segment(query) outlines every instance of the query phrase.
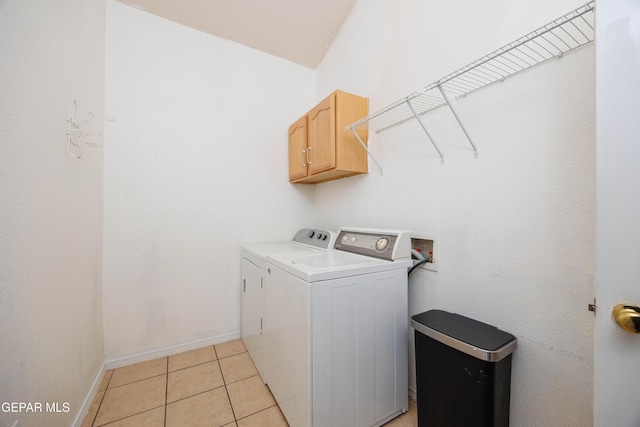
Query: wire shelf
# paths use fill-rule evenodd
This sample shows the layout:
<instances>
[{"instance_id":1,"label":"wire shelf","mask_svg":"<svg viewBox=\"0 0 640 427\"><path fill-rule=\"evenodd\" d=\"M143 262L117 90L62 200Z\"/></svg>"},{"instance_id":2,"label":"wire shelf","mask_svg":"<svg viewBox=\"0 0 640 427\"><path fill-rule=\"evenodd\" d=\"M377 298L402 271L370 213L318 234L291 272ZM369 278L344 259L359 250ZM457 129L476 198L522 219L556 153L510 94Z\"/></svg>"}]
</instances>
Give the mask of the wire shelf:
<instances>
[{"instance_id":1,"label":"wire shelf","mask_svg":"<svg viewBox=\"0 0 640 427\"><path fill-rule=\"evenodd\" d=\"M473 147L476 157L477 150L450 102L449 95L456 99L488 85L503 81L508 77L563 55L593 41L595 34L595 2L591 1L577 9L495 51L424 87L421 91L413 93L347 126L344 130L350 130L369 122L376 133L409 120L417 118L442 159L442 155L429 135L419 117L427 112L444 105L448 105Z\"/></svg>"}]
</instances>

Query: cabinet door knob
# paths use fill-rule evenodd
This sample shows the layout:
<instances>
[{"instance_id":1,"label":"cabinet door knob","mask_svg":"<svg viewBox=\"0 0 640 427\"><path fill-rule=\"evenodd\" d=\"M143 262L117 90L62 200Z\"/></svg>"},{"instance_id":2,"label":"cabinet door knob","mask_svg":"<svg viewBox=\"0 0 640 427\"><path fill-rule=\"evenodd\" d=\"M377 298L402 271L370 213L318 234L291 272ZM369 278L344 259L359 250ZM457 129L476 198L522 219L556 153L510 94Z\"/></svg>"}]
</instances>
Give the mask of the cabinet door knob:
<instances>
[{"instance_id":1,"label":"cabinet door knob","mask_svg":"<svg viewBox=\"0 0 640 427\"><path fill-rule=\"evenodd\" d=\"M301 165L302 167L306 167L305 158L306 160L306 150L302 150L301 153L301 157L300 155L301 161Z\"/></svg>"},{"instance_id":2,"label":"cabinet door knob","mask_svg":"<svg viewBox=\"0 0 640 427\"><path fill-rule=\"evenodd\" d=\"M311 149L311 147L308 147L307 150L307 164L311 165L310 164L312 163L310 159Z\"/></svg>"}]
</instances>

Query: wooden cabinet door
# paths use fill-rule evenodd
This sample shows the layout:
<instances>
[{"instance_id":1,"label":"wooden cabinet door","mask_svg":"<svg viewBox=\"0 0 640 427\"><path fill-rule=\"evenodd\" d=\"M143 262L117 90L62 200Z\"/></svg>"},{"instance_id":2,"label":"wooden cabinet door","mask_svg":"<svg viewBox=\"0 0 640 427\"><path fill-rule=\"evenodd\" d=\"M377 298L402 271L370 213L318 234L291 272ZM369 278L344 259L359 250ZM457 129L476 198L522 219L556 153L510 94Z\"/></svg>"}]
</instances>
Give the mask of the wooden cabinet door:
<instances>
[{"instance_id":1,"label":"wooden cabinet door","mask_svg":"<svg viewBox=\"0 0 640 427\"><path fill-rule=\"evenodd\" d=\"M336 164L336 132L335 127L336 123L335 118L336 107L335 102L335 93L324 100L308 113L308 144L309 174L312 175L327 170L335 168Z\"/></svg>"},{"instance_id":2,"label":"wooden cabinet door","mask_svg":"<svg viewBox=\"0 0 640 427\"><path fill-rule=\"evenodd\" d=\"M307 126L307 116L304 116L290 126L289 131L289 180L291 181L306 177L308 172L307 161L307 143L308 139Z\"/></svg>"}]
</instances>

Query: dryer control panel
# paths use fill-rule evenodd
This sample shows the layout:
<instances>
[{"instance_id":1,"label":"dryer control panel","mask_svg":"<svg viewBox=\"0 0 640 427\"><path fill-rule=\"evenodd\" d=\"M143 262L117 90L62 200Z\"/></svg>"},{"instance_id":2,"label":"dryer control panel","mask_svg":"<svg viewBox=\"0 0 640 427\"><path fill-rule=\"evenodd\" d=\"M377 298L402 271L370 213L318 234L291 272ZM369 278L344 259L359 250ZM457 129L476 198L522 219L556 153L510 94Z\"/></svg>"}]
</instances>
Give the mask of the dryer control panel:
<instances>
[{"instance_id":1,"label":"dryer control panel","mask_svg":"<svg viewBox=\"0 0 640 427\"><path fill-rule=\"evenodd\" d=\"M335 243L335 249L391 261L410 257L410 239L407 233L402 231L380 230L356 229L341 228Z\"/></svg>"},{"instance_id":2,"label":"dryer control panel","mask_svg":"<svg viewBox=\"0 0 640 427\"><path fill-rule=\"evenodd\" d=\"M335 241L335 233L327 230L304 228L297 232L293 239L294 242L305 244L323 249L330 249Z\"/></svg>"}]
</instances>

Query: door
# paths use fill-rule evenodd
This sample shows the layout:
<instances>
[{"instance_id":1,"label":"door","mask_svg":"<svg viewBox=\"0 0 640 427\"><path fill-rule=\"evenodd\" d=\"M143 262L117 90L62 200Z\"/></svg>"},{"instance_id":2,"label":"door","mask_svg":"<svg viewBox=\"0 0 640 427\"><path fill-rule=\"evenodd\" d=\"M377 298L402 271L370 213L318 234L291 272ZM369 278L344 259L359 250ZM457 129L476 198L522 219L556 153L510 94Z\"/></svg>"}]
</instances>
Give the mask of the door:
<instances>
[{"instance_id":1,"label":"door","mask_svg":"<svg viewBox=\"0 0 640 427\"><path fill-rule=\"evenodd\" d=\"M637 0L598 1L596 9L596 126L597 162L596 265L596 291L597 307L594 342L594 426L599 427L611 426L622 427L640 426L640 408L637 388L640 383L640 334L632 334L624 331L614 323L611 312L613 307L619 303L640 304L640 4Z\"/></svg>"},{"instance_id":2,"label":"door","mask_svg":"<svg viewBox=\"0 0 640 427\"><path fill-rule=\"evenodd\" d=\"M307 150L307 116L304 116L290 126L289 131L289 180L291 181L302 178L307 177L307 159L308 155Z\"/></svg>"},{"instance_id":3,"label":"door","mask_svg":"<svg viewBox=\"0 0 640 427\"><path fill-rule=\"evenodd\" d=\"M309 174L312 175L327 170L335 168L336 164L336 95L332 94L324 100L308 113L308 122L309 130L308 134Z\"/></svg>"}]
</instances>

